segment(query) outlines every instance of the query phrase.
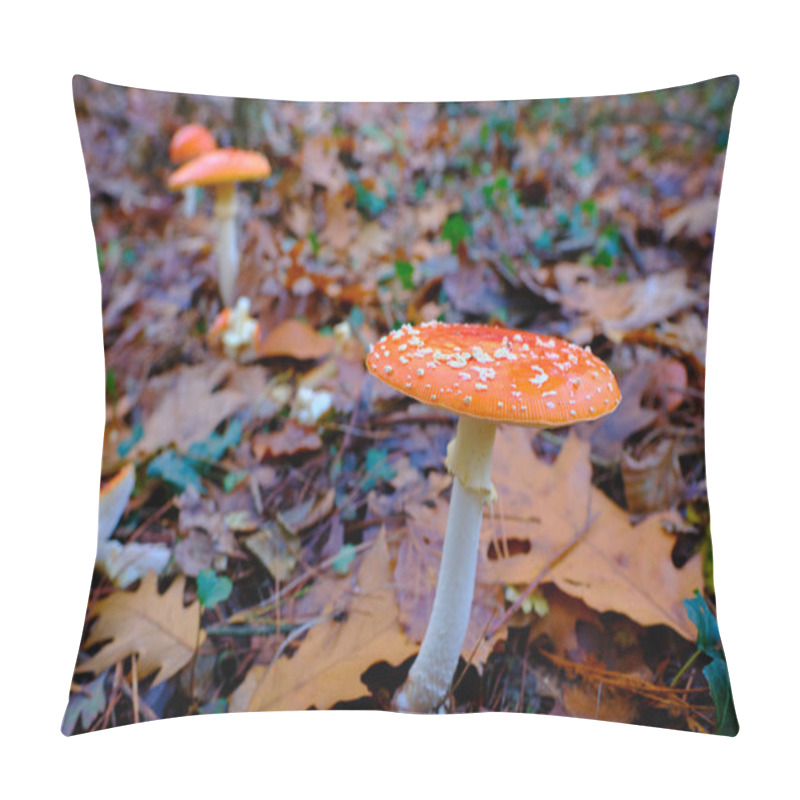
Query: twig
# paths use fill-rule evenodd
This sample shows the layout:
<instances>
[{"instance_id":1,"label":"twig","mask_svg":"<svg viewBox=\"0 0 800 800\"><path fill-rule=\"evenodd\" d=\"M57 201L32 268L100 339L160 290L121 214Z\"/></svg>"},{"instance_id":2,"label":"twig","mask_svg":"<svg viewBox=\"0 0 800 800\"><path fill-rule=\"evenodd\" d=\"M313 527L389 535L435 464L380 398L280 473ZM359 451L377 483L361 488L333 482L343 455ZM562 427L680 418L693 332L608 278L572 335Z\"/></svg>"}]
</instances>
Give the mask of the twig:
<instances>
[{"instance_id":1,"label":"twig","mask_svg":"<svg viewBox=\"0 0 800 800\"><path fill-rule=\"evenodd\" d=\"M132 699L134 723L139 723L139 703L138 680L137 655L135 651L132 655L131 671L132 687Z\"/></svg>"},{"instance_id":2,"label":"twig","mask_svg":"<svg viewBox=\"0 0 800 800\"><path fill-rule=\"evenodd\" d=\"M158 715L139 697L138 702L139 710L142 716L151 721L154 721L159 719ZM131 687L128 686L126 682L123 682L120 687L123 693L133 702L133 693ZM136 721L142 721L137 718Z\"/></svg>"},{"instance_id":3,"label":"twig","mask_svg":"<svg viewBox=\"0 0 800 800\"><path fill-rule=\"evenodd\" d=\"M675 687L679 680L694 663L701 654L702 650L697 649L681 668L669 684L670 688Z\"/></svg>"},{"instance_id":4,"label":"twig","mask_svg":"<svg viewBox=\"0 0 800 800\"><path fill-rule=\"evenodd\" d=\"M138 537L150 524L154 522L166 513L175 503L175 498L173 497L165 503L146 519L141 523L137 527L133 532L125 541L128 543L135 541Z\"/></svg>"},{"instance_id":5,"label":"twig","mask_svg":"<svg viewBox=\"0 0 800 800\"><path fill-rule=\"evenodd\" d=\"M272 635L278 632L290 632L297 627L297 623L288 623L284 622L279 626L275 624L258 626L248 626L244 625L240 626L231 625L227 626L222 625L215 627L205 629L208 636L247 636Z\"/></svg>"},{"instance_id":6,"label":"twig","mask_svg":"<svg viewBox=\"0 0 800 800\"><path fill-rule=\"evenodd\" d=\"M519 596L517 599L494 626L486 635L487 640L493 636L506 625L536 589L548 572L572 550L586 535L599 514L590 515L587 507L587 519L584 525L566 544L562 546L544 567L540 571L534 579ZM588 501L591 505L591 494Z\"/></svg>"}]
</instances>

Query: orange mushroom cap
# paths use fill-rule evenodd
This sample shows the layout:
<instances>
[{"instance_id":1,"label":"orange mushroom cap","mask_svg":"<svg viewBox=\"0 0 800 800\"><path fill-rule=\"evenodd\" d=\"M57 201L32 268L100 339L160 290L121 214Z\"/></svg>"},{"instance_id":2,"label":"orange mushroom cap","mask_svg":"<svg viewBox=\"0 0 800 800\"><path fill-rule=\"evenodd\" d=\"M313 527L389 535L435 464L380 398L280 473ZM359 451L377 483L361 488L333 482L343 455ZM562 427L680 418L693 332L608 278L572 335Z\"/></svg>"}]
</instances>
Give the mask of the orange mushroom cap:
<instances>
[{"instance_id":1,"label":"orange mushroom cap","mask_svg":"<svg viewBox=\"0 0 800 800\"><path fill-rule=\"evenodd\" d=\"M269 163L261 153L228 148L214 150L199 156L180 167L168 178L167 185L172 190L180 190L190 185L209 185L267 178L271 171Z\"/></svg>"},{"instance_id":2,"label":"orange mushroom cap","mask_svg":"<svg viewBox=\"0 0 800 800\"><path fill-rule=\"evenodd\" d=\"M170 161L179 164L216 149L217 145L211 133L204 126L194 123L181 126L175 133L170 141L169 152Z\"/></svg>"},{"instance_id":3,"label":"orange mushroom cap","mask_svg":"<svg viewBox=\"0 0 800 800\"><path fill-rule=\"evenodd\" d=\"M371 350L366 362L369 371L390 386L426 404L463 415L504 423L535 427L555 427L598 418L614 410L620 402L621 396L615 377L607 365L587 349L556 337L480 325L428 322L418 326L405 325L380 339Z\"/></svg>"}]
</instances>

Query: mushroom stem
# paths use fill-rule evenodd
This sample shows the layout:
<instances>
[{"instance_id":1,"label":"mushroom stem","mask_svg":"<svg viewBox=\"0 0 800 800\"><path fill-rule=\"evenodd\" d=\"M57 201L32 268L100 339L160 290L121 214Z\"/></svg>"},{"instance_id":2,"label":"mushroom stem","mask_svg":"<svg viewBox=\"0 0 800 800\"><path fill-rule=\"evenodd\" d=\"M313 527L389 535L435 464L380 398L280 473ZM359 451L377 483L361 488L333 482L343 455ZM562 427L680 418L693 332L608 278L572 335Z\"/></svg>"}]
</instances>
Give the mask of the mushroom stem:
<instances>
[{"instance_id":1,"label":"mushroom stem","mask_svg":"<svg viewBox=\"0 0 800 800\"><path fill-rule=\"evenodd\" d=\"M219 284L220 292L224 305L229 307L233 306L234 300L235 284L239 268L239 258L236 225L236 217L238 209L235 187L235 183L224 183L217 187L214 215L217 222L217 242L216 251L219 269Z\"/></svg>"},{"instance_id":2,"label":"mushroom stem","mask_svg":"<svg viewBox=\"0 0 800 800\"><path fill-rule=\"evenodd\" d=\"M183 216L188 219L195 217L197 206L197 199L198 189L194 186L188 186L183 189Z\"/></svg>"},{"instance_id":3,"label":"mushroom stem","mask_svg":"<svg viewBox=\"0 0 800 800\"><path fill-rule=\"evenodd\" d=\"M431 617L418 655L411 669L407 680L395 699L396 708L403 711L426 713L436 709L445 699L456 668L468 626L474 589L483 505L493 494L489 473L496 426L493 422L462 416L459 420L455 437L448 447L447 466L454 476L440 569Z\"/></svg>"}]
</instances>

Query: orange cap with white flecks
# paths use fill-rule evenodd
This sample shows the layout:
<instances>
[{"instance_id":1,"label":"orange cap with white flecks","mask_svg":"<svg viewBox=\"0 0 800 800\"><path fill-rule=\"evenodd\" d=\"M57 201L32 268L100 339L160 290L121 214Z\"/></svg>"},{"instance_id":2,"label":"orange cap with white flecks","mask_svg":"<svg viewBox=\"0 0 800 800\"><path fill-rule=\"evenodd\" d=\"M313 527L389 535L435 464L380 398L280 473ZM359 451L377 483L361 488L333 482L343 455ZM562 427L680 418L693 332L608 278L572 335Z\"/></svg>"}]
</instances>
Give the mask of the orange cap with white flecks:
<instances>
[{"instance_id":1,"label":"orange cap with white flecks","mask_svg":"<svg viewBox=\"0 0 800 800\"><path fill-rule=\"evenodd\" d=\"M246 151L233 148L220 148L201 155L186 163L169 176L167 186L172 190L180 190L190 185L209 185L261 179L269 176L271 171L269 163L262 154L252 151Z\"/></svg>"},{"instance_id":2,"label":"orange cap with white flecks","mask_svg":"<svg viewBox=\"0 0 800 800\"><path fill-rule=\"evenodd\" d=\"M417 326L405 325L380 339L373 347L366 361L368 370L390 386L426 404L457 413L496 422L536 427L556 427L598 418L614 410L620 402L621 396L615 377L607 365L587 349L552 336L480 325L430 322Z\"/></svg>"}]
</instances>

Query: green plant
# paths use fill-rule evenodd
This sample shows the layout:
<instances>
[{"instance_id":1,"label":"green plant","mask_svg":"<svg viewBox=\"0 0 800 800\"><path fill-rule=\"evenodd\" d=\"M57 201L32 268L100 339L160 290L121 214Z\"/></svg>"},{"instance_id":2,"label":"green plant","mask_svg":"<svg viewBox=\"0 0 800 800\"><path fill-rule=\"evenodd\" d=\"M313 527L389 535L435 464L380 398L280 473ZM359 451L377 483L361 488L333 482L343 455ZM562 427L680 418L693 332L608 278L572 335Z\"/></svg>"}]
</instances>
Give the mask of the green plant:
<instances>
[{"instance_id":1,"label":"green plant","mask_svg":"<svg viewBox=\"0 0 800 800\"><path fill-rule=\"evenodd\" d=\"M734 736L738 733L739 727L733 703L729 675L722 647L717 621L703 596L695 589L695 597L682 600L690 619L696 627L698 632L696 644L697 649L672 680L670 686L674 686L697 659L703 654L712 660L703 669L703 674L707 680L716 712L716 732L721 735Z\"/></svg>"}]
</instances>

